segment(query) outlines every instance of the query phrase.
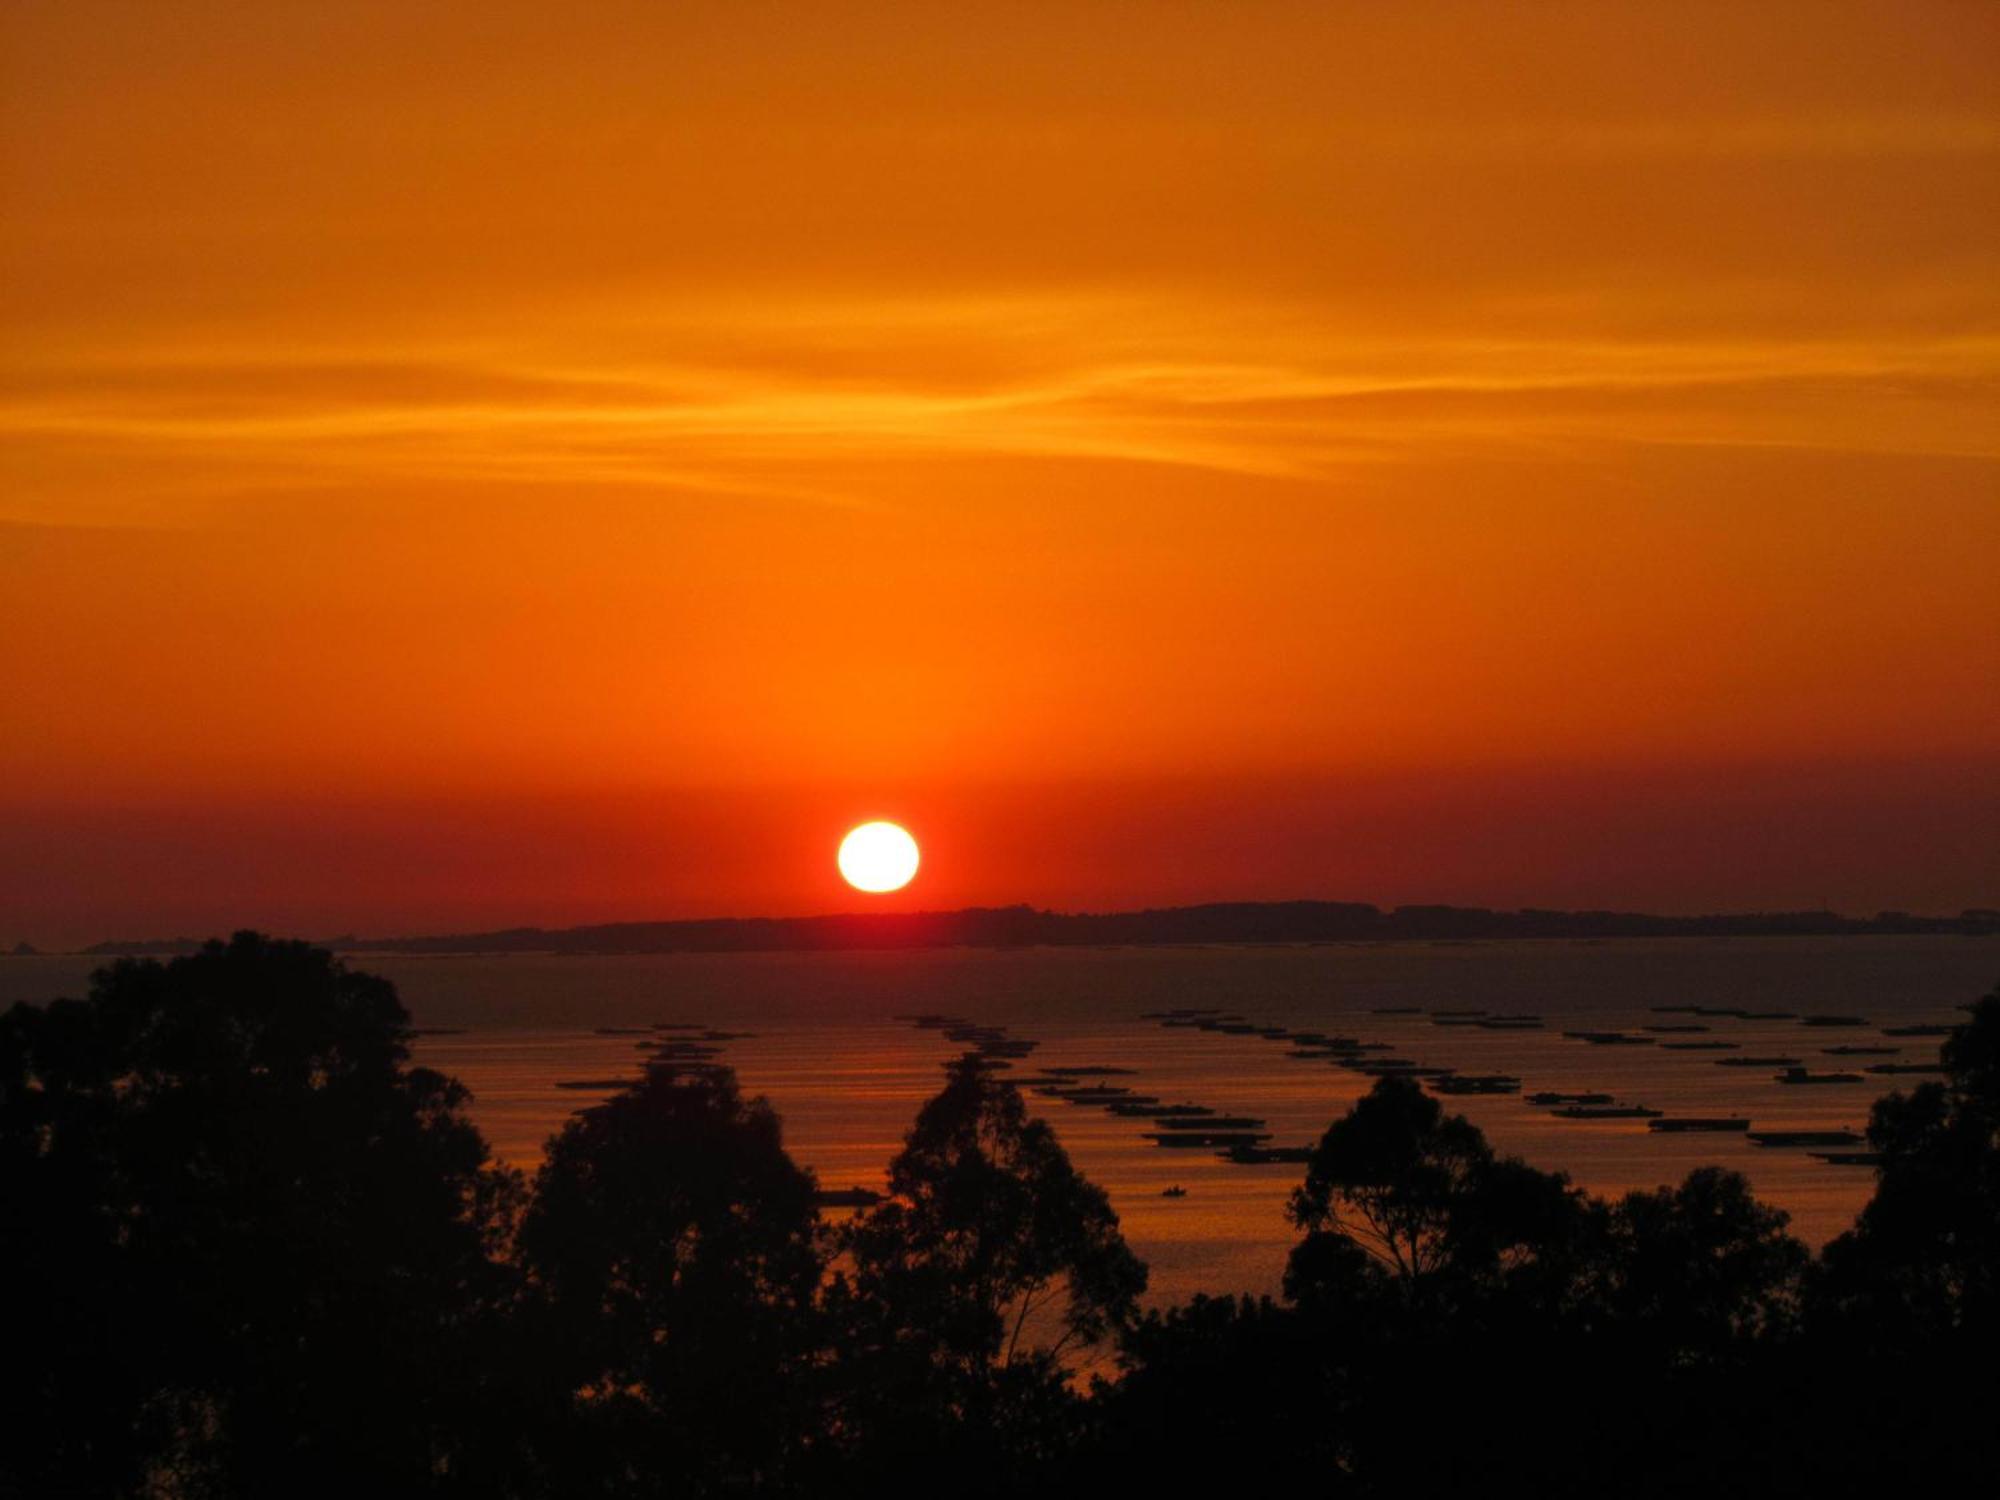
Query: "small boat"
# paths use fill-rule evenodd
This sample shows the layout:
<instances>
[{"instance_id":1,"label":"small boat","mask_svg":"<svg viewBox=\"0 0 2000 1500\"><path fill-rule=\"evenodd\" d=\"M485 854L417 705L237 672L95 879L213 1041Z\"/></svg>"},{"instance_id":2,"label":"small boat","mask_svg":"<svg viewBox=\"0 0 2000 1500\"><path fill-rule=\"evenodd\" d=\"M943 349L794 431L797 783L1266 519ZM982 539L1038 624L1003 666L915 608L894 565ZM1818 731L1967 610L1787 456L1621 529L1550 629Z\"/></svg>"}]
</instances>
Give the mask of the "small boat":
<instances>
[{"instance_id":1,"label":"small boat","mask_svg":"<svg viewBox=\"0 0 2000 1500\"><path fill-rule=\"evenodd\" d=\"M1870 1151L1834 1151L1830 1152L1814 1151L1809 1154L1825 1164L1846 1167L1876 1167L1882 1164L1884 1154Z\"/></svg>"},{"instance_id":2,"label":"small boat","mask_svg":"<svg viewBox=\"0 0 2000 1500\"><path fill-rule=\"evenodd\" d=\"M557 1080L554 1086L559 1089L574 1091L613 1092L623 1090L637 1080L630 1078L588 1078L583 1079Z\"/></svg>"},{"instance_id":3,"label":"small boat","mask_svg":"<svg viewBox=\"0 0 2000 1500\"><path fill-rule=\"evenodd\" d=\"M1899 1053L1902 1049L1894 1046L1860 1045L1844 1045L1820 1049L1824 1055L1837 1056L1890 1055Z\"/></svg>"},{"instance_id":4,"label":"small boat","mask_svg":"<svg viewBox=\"0 0 2000 1500\"><path fill-rule=\"evenodd\" d=\"M1917 1024L1882 1028L1882 1035L1896 1037L1943 1037L1951 1035L1956 1028L1947 1024Z\"/></svg>"},{"instance_id":5,"label":"small boat","mask_svg":"<svg viewBox=\"0 0 2000 1500\"><path fill-rule=\"evenodd\" d=\"M1161 1191L1160 1196L1167 1198L1181 1198L1186 1196L1186 1189L1179 1185L1171 1185Z\"/></svg>"},{"instance_id":6,"label":"small boat","mask_svg":"<svg viewBox=\"0 0 2000 1500\"><path fill-rule=\"evenodd\" d=\"M1813 1073L1801 1066L1794 1066L1772 1076L1777 1083L1789 1085L1827 1085L1860 1083L1865 1081L1861 1074L1837 1072Z\"/></svg>"},{"instance_id":7,"label":"small boat","mask_svg":"<svg viewBox=\"0 0 2000 1500\"><path fill-rule=\"evenodd\" d=\"M1674 1117L1649 1120L1649 1130L1660 1133L1725 1132L1748 1132L1751 1123L1750 1119L1738 1117Z\"/></svg>"},{"instance_id":8,"label":"small boat","mask_svg":"<svg viewBox=\"0 0 2000 1500\"><path fill-rule=\"evenodd\" d=\"M1942 1076L1948 1074L1948 1069L1941 1064L1906 1064L1891 1063L1869 1066L1865 1071L1870 1074L1883 1075L1921 1075Z\"/></svg>"},{"instance_id":9,"label":"small boat","mask_svg":"<svg viewBox=\"0 0 2000 1500\"><path fill-rule=\"evenodd\" d=\"M1855 1028L1868 1026L1870 1022L1865 1018L1850 1015L1836 1014L1805 1015L1801 1020L1801 1024L1807 1027L1824 1028Z\"/></svg>"}]
</instances>

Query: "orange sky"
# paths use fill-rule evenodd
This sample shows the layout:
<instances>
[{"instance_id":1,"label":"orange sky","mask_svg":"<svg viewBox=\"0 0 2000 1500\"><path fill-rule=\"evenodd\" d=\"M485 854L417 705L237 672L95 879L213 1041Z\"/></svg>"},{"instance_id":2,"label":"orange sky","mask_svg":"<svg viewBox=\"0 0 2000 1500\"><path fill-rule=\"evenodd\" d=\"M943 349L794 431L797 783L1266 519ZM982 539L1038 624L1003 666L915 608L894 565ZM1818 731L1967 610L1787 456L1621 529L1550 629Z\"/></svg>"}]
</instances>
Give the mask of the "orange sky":
<instances>
[{"instance_id":1,"label":"orange sky","mask_svg":"<svg viewBox=\"0 0 2000 1500\"><path fill-rule=\"evenodd\" d=\"M832 844L862 816L904 817L928 854L906 906L1008 901L1105 906L1250 895L1654 906L2000 904L2000 7L1984 4L1199 5L115 4L15 0L0 24L0 942L263 924L319 932L841 907Z\"/></svg>"}]
</instances>

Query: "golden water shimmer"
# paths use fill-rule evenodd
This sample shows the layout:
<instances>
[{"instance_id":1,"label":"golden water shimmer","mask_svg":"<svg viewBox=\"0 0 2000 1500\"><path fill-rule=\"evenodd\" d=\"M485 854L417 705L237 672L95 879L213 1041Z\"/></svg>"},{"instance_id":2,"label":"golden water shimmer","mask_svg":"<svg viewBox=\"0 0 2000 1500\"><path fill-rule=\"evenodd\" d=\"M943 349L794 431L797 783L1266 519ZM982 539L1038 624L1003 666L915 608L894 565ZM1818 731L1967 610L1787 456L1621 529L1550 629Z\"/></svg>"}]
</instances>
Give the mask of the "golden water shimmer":
<instances>
[{"instance_id":1,"label":"golden water shimmer","mask_svg":"<svg viewBox=\"0 0 2000 1500\"><path fill-rule=\"evenodd\" d=\"M1883 1028L1949 1021L1992 975L1991 940L1855 938L1436 944L1250 949L1074 950L597 958L369 958L364 964L394 977L421 1025L466 1029L419 1039L417 1059L461 1077L474 1091L472 1113L503 1158L529 1168L569 1113L603 1095L562 1090L558 1082L638 1073L645 1036L596 1032L680 1021L747 1034L722 1045L748 1091L767 1095L784 1118L787 1146L828 1188L881 1187L885 1165L959 1046L896 1017L926 1011L965 1015L1042 1043L1015 1071L1106 1066L1132 1069L1103 1083L1263 1119L1275 1145L1309 1144L1368 1087L1369 1078L1324 1062L1291 1058L1286 1041L1161 1026L1140 1013L1182 1007L1216 1007L1287 1027L1349 1034L1390 1045L1389 1055L1522 1079L1522 1095L1445 1099L1508 1151L1604 1194L1674 1182L1708 1162L1746 1172L1760 1197L1793 1214L1793 1231L1815 1245L1845 1229L1875 1186L1871 1170L1822 1163L1804 1149L1760 1148L1742 1134L1655 1134L1644 1119L1568 1120L1526 1103L1526 1093L1602 1091L1675 1117L1746 1116L1757 1131L1862 1128L1875 1095L1922 1078L1864 1074L1861 1085L1790 1087L1775 1083L1776 1067L1717 1067L1720 1057L1792 1055L1819 1072L1935 1058L1936 1038L1883 1036ZM1285 1199L1304 1173L1300 1165L1236 1166L1201 1150L1161 1150L1144 1139L1151 1123L1028 1093L1086 1175L1106 1188L1163 1304L1203 1291L1273 1291L1296 1233L1284 1218ZM1654 1009L1689 1006L1857 1017L1866 1026L1820 1028L1792 1019L1703 1018ZM1498 1014L1540 1013L1545 1029L1507 1032L1439 1024L1434 1012L1476 1008ZM1657 1032L1654 1045L1602 1048L1562 1033L1698 1024L1706 1033ZM1739 1044L1731 1051L1667 1051L1660 1043L1701 1038ZM1896 1055L1832 1056L1826 1047L1896 1045Z\"/></svg>"}]
</instances>

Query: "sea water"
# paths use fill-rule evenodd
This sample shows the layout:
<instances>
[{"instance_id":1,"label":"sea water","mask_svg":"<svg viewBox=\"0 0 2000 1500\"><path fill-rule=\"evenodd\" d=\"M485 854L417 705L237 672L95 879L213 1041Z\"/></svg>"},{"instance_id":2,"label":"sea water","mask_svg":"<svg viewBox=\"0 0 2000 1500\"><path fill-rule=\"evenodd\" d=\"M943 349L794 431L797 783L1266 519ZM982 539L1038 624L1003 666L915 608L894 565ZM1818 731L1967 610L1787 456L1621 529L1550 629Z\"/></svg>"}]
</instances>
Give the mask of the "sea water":
<instances>
[{"instance_id":1,"label":"sea water","mask_svg":"<svg viewBox=\"0 0 2000 1500\"><path fill-rule=\"evenodd\" d=\"M417 1060L461 1078L473 1092L471 1111L501 1158L532 1171L546 1139L599 1094L558 1089L559 1081L639 1074L644 1039L597 1030L682 1022L753 1034L723 1045L747 1093L766 1096L783 1118L787 1148L829 1188L881 1187L888 1161L958 1045L896 1017L943 1012L1041 1043L1015 1072L1081 1065L1132 1069L1107 1083L1265 1120L1274 1145L1308 1144L1371 1085L1368 1077L1323 1061L1288 1058L1288 1041L1162 1026L1141 1013L1192 1007L1224 1009L1261 1023L1387 1043L1383 1056L1522 1078L1523 1095L1446 1098L1498 1147L1604 1195L1670 1183L1706 1162L1738 1169L1815 1246L1845 1229L1874 1187L1869 1169L1825 1164L1803 1150L1759 1148L1742 1135L1652 1133L1644 1120L1568 1121L1524 1102L1532 1091L1601 1092L1677 1115L1747 1115L1756 1129L1863 1128L1876 1095L1923 1079L1866 1074L1869 1064L1935 1062L1937 1039L1883 1037L1882 1027L1953 1021L2000 978L2000 941L1954 937L1852 937L609 956L350 956L350 962L392 978L421 1028ZM1109 1192L1129 1242L1152 1269L1151 1301L1176 1301L1197 1292L1274 1292L1296 1232L1285 1216L1299 1165L1237 1166L1202 1150L1162 1150L1143 1136L1154 1124L1028 1092L1083 1172ZM0 1001L82 993L92 960L49 958L0 961ZM1814 1070L1863 1072L1859 1085L1779 1085L1771 1070L1717 1067L1730 1051L1666 1051L1666 1040L1735 1041L1740 1055L1790 1055ZM1863 1017L1856 1029L1660 1012L1691 1005ZM1541 1015L1545 1029L1507 1032L1438 1024L1434 1011L1458 1009ZM1564 1030L1629 1030L1664 1024L1707 1025L1707 1033L1660 1033L1654 1045L1604 1047L1565 1037ZM1839 1057L1824 1049L1844 1045L1899 1046L1894 1055Z\"/></svg>"}]
</instances>

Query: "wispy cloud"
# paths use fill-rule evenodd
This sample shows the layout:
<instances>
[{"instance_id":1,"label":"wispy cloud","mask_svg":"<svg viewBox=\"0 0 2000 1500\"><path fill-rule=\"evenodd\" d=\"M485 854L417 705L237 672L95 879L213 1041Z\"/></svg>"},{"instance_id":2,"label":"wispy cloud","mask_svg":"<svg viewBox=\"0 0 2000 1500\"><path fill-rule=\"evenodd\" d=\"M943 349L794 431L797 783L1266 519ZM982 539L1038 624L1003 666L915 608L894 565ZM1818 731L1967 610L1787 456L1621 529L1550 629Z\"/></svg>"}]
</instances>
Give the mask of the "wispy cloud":
<instances>
[{"instance_id":1,"label":"wispy cloud","mask_svg":"<svg viewBox=\"0 0 2000 1500\"><path fill-rule=\"evenodd\" d=\"M128 491L188 485L195 470L215 489L296 487L375 480L642 486L853 505L867 498L824 476L849 463L1006 455L1135 462L1295 479L1324 479L1353 464L1419 460L1442 446L1653 441L1845 446L1986 456L2000 454L1992 397L2000 377L2000 339L1977 336L1888 340L1353 339L1258 312L1234 338L1208 329L1133 335L1166 319L1067 304L946 308L812 305L725 327L669 326L651 331L663 353L538 342L468 351L409 349L126 358L14 366L0 386L0 427L17 473L93 455ZM948 370L929 369L924 351L942 337L956 352ZM11 513L36 511L35 486L16 484Z\"/></svg>"}]
</instances>

